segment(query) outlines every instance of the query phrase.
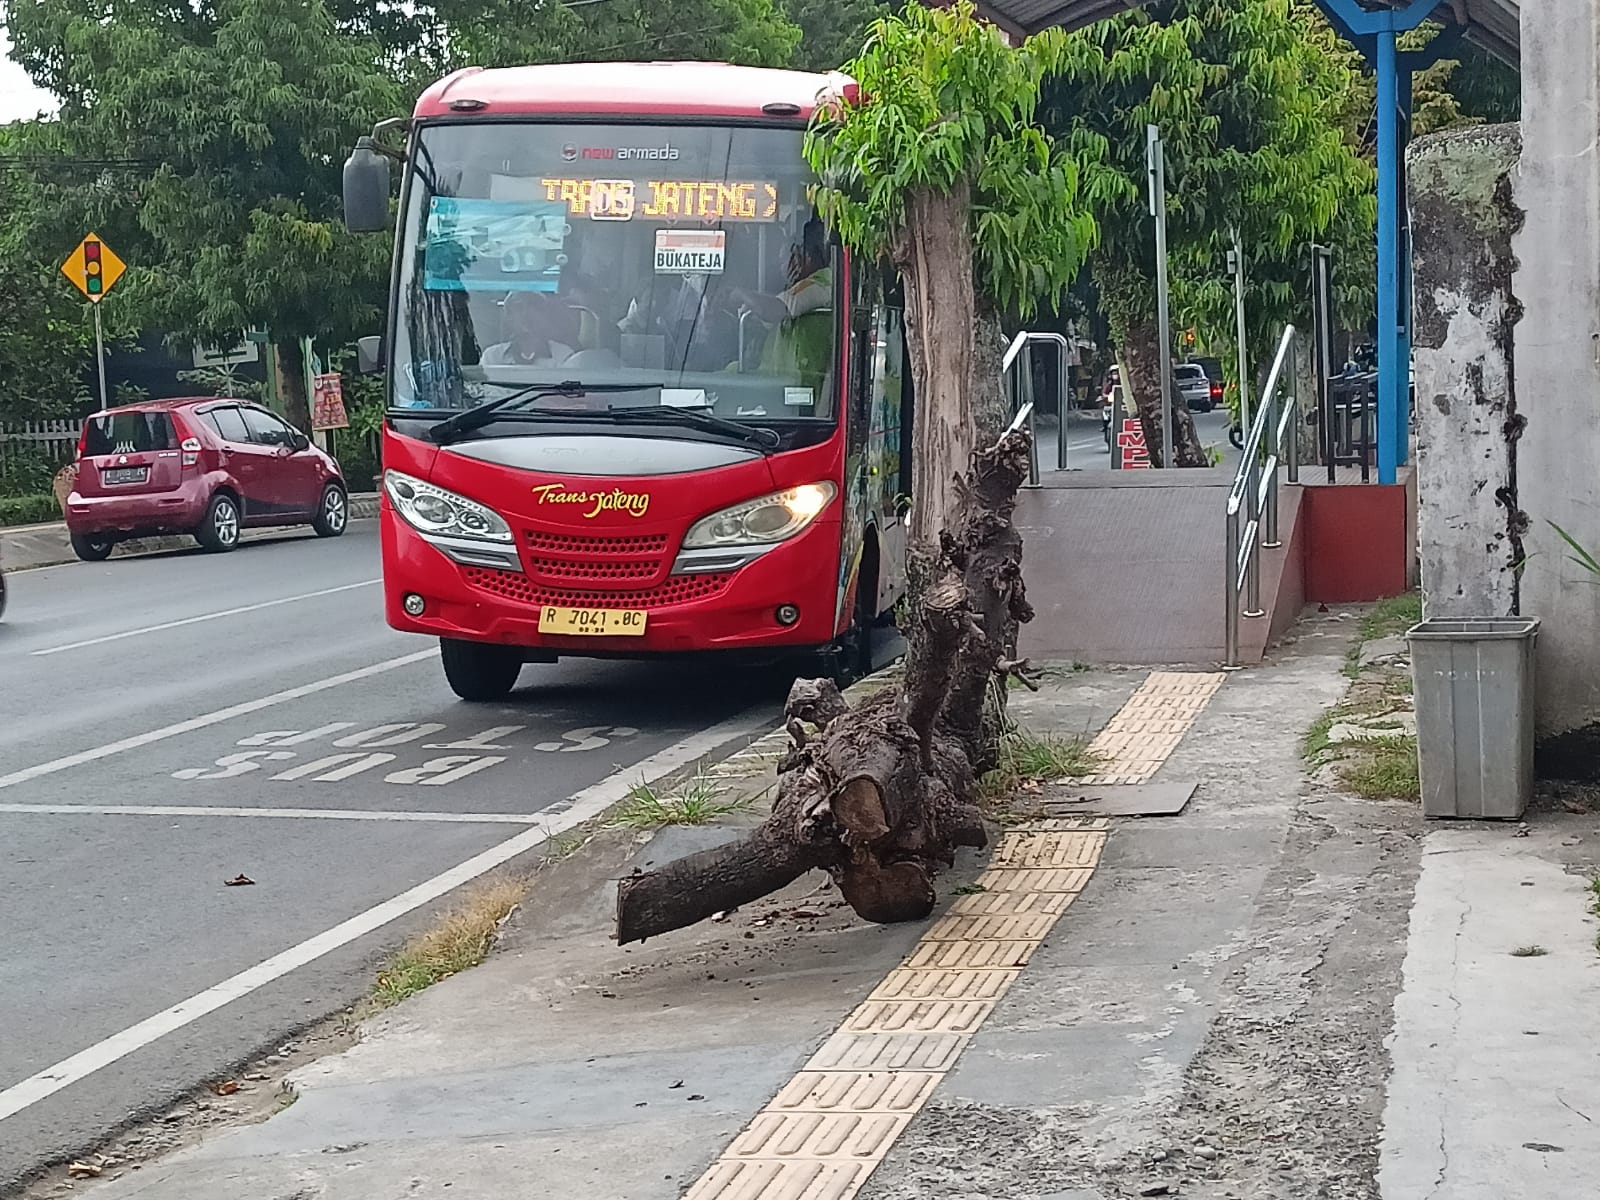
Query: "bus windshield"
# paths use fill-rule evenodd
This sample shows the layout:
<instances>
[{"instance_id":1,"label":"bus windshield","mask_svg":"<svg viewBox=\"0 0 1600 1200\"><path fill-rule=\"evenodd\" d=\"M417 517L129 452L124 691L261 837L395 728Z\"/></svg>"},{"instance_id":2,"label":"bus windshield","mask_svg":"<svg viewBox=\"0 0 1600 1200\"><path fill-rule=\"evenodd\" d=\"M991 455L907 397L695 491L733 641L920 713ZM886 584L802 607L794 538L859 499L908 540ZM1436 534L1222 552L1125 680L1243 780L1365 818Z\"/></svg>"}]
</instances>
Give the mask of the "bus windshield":
<instances>
[{"instance_id":1,"label":"bus windshield","mask_svg":"<svg viewBox=\"0 0 1600 1200\"><path fill-rule=\"evenodd\" d=\"M414 416L443 415L524 391L529 409L592 411L657 404L705 410L732 420L827 422L837 419L839 286L835 249L812 204L800 129L702 126L478 121L425 124L412 140L410 186L402 233L398 302L391 359L392 405ZM569 381L597 388L548 394L542 386Z\"/></svg>"}]
</instances>

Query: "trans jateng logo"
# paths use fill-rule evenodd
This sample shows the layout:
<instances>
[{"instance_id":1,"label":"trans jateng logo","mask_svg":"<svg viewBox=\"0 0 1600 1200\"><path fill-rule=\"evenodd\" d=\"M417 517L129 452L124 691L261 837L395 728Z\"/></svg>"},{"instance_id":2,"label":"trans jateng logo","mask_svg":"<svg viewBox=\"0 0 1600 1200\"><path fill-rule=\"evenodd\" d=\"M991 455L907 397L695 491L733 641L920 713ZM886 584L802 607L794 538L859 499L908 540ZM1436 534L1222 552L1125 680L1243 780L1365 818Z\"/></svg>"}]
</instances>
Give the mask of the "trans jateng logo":
<instances>
[{"instance_id":1,"label":"trans jateng logo","mask_svg":"<svg viewBox=\"0 0 1600 1200\"><path fill-rule=\"evenodd\" d=\"M648 510L650 499L649 494L631 493L615 487L610 491L567 491L561 483L536 486L531 491L541 505L578 505L587 510L580 514L586 519L591 519L603 512L625 512L636 518L642 518Z\"/></svg>"},{"instance_id":2,"label":"trans jateng logo","mask_svg":"<svg viewBox=\"0 0 1600 1200\"><path fill-rule=\"evenodd\" d=\"M567 161L581 160L615 161L677 161L680 157L680 151L669 143L659 147L582 147L569 143L562 147L562 158Z\"/></svg>"}]
</instances>

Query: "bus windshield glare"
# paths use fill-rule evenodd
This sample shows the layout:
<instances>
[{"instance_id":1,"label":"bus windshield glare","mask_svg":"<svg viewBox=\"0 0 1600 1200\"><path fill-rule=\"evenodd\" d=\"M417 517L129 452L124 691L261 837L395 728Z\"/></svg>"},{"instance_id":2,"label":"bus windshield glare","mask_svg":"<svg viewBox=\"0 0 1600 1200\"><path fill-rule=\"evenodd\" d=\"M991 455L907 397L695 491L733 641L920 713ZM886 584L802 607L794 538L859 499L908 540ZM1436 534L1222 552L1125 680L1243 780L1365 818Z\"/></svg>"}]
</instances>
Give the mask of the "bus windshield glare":
<instances>
[{"instance_id":1,"label":"bus windshield glare","mask_svg":"<svg viewBox=\"0 0 1600 1200\"><path fill-rule=\"evenodd\" d=\"M557 412L655 404L702 409L735 421L835 421L838 361L836 252L811 202L813 177L803 159L801 130L689 125L567 125L528 121L425 124L413 139L392 357L392 405L416 417L460 411L517 391L538 396L527 407ZM604 390L546 395L539 386L569 381Z\"/></svg>"}]
</instances>

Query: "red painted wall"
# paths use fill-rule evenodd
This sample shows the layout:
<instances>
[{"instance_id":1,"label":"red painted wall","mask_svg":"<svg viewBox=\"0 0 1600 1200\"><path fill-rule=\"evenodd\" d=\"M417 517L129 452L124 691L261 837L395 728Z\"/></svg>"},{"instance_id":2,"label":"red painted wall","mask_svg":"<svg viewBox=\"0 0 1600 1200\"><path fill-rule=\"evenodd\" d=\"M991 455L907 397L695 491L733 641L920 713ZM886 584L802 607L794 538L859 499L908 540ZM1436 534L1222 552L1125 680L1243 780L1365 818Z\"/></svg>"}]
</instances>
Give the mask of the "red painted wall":
<instances>
[{"instance_id":1,"label":"red painted wall","mask_svg":"<svg viewBox=\"0 0 1600 1200\"><path fill-rule=\"evenodd\" d=\"M1402 594L1415 586L1416 493L1414 473L1408 473L1404 481L1390 486L1373 484L1333 486L1311 484L1305 487L1303 520L1306 535L1305 584L1306 602L1331 604L1367 602Z\"/></svg>"}]
</instances>

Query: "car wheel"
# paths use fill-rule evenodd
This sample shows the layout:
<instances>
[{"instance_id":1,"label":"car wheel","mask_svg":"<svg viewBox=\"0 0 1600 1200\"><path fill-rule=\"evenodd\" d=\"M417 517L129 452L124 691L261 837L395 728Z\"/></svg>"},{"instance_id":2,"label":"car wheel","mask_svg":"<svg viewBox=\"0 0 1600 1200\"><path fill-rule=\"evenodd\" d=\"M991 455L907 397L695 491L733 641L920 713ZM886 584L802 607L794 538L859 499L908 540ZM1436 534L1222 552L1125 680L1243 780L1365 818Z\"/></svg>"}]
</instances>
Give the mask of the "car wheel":
<instances>
[{"instance_id":1,"label":"car wheel","mask_svg":"<svg viewBox=\"0 0 1600 1200\"><path fill-rule=\"evenodd\" d=\"M483 702L504 699L515 686L523 664L522 654L519 649L497 645L451 639L440 639L442 665L447 682L458 698L471 702Z\"/></svg>"},{"instance_id":2,"label":"car wheel","mask_svg":"<svg viewBox=\"0 0 1600 1200\"><path fill-rule=\"evenodd\" d=\"M0 618L3 618L6 606L7 596L5 579L3 573L0 573Z\"/></svg>"},{"instance_id":3,"label":"car wheel","mask_svg":"<svg viewBox=\"0 0 1600 1200\"><path fill-rule=\"evenodd\" d=\"M338 485L330 483L324 490L320 506L312 524L315 533L321 537L338 537L346 530L349 518L348 500L344 489Z\"/></svg>"},{"instance_id":4,"label":"car wheel","mask_svg":"<svg viewBox=\"0 0 1600 1200\"><path fill-rule=\"evenodd\" d=\"M107 535L90 535L70 534L70 543L78 558L87 562L96 562L103 561L109 557L116 545L115 539Z\"/></svg>"},{"instance_id":5,"label":"car wheel","mask_svg":"<svg viewBox=\"0 0 1600 1200\"><path fill-rule=\"evenodd\" d=\"M208 552L219 553L231 551L238 545L240 537L240 514L237 504L232 497L224 493L220 493L213 498L200 527L194 535L200 546Z\"/></svg>"}]
</instances>

